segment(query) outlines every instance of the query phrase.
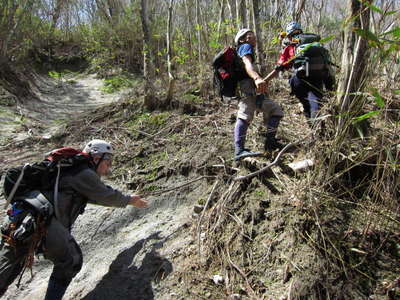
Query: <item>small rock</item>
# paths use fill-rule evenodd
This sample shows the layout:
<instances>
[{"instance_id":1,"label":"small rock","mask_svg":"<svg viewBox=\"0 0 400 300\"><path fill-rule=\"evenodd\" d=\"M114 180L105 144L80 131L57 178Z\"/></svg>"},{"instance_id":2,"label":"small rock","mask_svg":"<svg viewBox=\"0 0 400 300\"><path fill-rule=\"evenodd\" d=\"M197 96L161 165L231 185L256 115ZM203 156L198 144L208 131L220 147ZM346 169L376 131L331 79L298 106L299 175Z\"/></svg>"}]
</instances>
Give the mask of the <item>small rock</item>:
<instances>
[{"instance_id":1,"label":"small rock","mask_svg":"<svg viewBox=\"0 0 400 300\"><path fill-rule=\"evenodd\" d=\"M212 294L210 293L212 292L207 292L205 295L206 298L210 298Z\"/></svg>"},{"instance_id":2,"label":"small rock","mask_svg":"<svg viewBox=\"0 0 400 300\"><path fill-rule=\"evenodd\" d=\"M192 219L196 219L199 218L199 214L195 213L191 213L193 214L191 215Z\"/></svg>"},{"instance_id":3,"label":"small rock","mask_svg":"<svg viewBox=\"0 0 400 300\"><path fill-rule=\"evenodd\" d=\"M203 211L204 207L203 205L195 205L193 208L194 213L199 214Z\"/></svg>"},{"instance_id":4,"label":"small rock","mask_svg":"<svg viewBox=\"0 0 400 300\"><path fill-rule=\"evenodd\" d=\"M213 278L213 282L216 284L222 284L224 282L224 278L220 275L214 275Z\"/></svg>"},{"instance_id":5,"label":"small rock","mask_svg":"<svg viewBox=\"0 0 400 300\"><path fill-rule=\"evenodd\" d=\"M233 294L229 296L229 300L240 300L241 298L240 294Z\"/></svg>"}]
</instances>

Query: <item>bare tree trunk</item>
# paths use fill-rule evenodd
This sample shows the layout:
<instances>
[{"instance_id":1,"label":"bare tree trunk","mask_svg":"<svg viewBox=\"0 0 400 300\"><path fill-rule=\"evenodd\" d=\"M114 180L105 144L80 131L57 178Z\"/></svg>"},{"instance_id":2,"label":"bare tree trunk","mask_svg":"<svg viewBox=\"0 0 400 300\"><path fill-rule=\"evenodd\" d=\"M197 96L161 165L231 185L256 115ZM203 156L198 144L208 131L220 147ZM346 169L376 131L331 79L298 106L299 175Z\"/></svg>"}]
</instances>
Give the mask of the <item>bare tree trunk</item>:
<instances>
[{"instance_id":1,"label":"bare tree trunk","mask_svg":"<svg viewBox=\"0 0 400 300\"><path fill-rule=\"evenodd\" d=\"M199 0L196 0L196 20L197 30L198 48L198 55L199 63L203 62L202 61L202 43L201 32L200 9L200 5Z\"/></svg>"},{"instance_id":2,"label":"bare tree trunk","mask_svg":"<svg viewBox=\"0 0 400 300\"><path fill-rule=\"evenodd\" d=\"M11 17L12 16L11 22L10 23L6 25L8 27L6 32L8 33L4 36L2 43L2 47L1 51L0 56L7 57L7 53L9 44L11 39L15 33L19 26L21 21L25 17L27 13L31 8L33 4L33 0L27 0L22 7L19 7L19 5L14 3L10 16Z\"/></svg>"},{"instance_id":3,"label":"bare tree trunk","mask_svg":"<svg viewBox=\"0 0 400 300\"><path fill-rule=\"evenodd\" d=\"M218 34L218 41L220 41L221 31L221 25L224 18L224 14L225 4L226 0L221 0L220 10L218 24L217 30Z\"/></svg>"},{"instance_id":4,"label":"bare tree trunk","mask_svg":"<svg viewBox=\"0 0 400 300\"><path fill-rule=\"evenodd\" d=\"M122 7L122 3L119 1L121 0L107 0L108 11L110 16L113 23L113 25L119 24L121 13Z\"/></svg>"},{"instance_id":5,"label":"bare tree trunk","mask_svg":"<svg viewBox=\"0 0 400 300\"><path fill-rule=\"evenodd\" d=\"M173 10L174 0L170 0L169 2L168 11L167 32L167 63L168 69L169 83L166 100L164 104L165 106L169 106L171 102L173 95L175 83L175 76L173 75L172 68L172 58L171 60L172 54L171 44L172 24L172 20Z\"/></svg>"},{"instance_id":6,"label":"bare tree trunk","mask_svg":"<svg viewBox=\"0 0 400 300\"><path fill-rule=\"evenodd\" d=\"M322 17L324 9L324 1L321 1L319 4L314 2L313 4L314 8L316 8L318 12L318 20L316 25L317 29L317 31L318 33L321 25ZM317 0L316 2L318 2Z\"/></svg>"},{"instance_id":7,"label":"bare tree trunk","mask_svg":"<svg viewBox=\"0 0 400 300\"><path fill-rule=\"evenodd\" d=\"M150 53L150 34L147 13L147 0L141 0L141 19L143 35L143 74L145 81L145 89L144 105L148 110L154 110L157 105L154 95L154 87L151 80L152 74L153 74L151 61L149 57Z\"/></svg>"},{"instance_id":8,"label":"bare tree trunk","mask_svg":"<svg viewBox=\"0 0 400 300\"><path fill-rule=\"evenodd\" d=\"M51 33L53 33L58 23L61 13L63 9L67 3L68 0L57 0L56 3L55 9L54 9L52 17L51 29Z\"/></svg>"},{"instance_id":9,"label":"bare tree trunk","mask_svg":"<svg viewBox=\"0 0 400 300\"><path fill-rule=\"evenodd\" d=\"M240 5L240 14L242 21L242 27L248 27L248 23L246 6L246 0L241 0Z\"/></svg>"},{"instance_id":10,"label":"bare tree trunk","mask_svg":"<svg viewBox=\"0 0 400 300\"><path fill-rule=\"evenodd\" d=\"M107 9L106 4L102 1L104 0L95 0L97 8L100 10L103 16L110 25L112 24L112 19L110 15L109 16L109 11Z\"/></svg>"},{"instance_id":11,"label":"bare tree trunk","mask_svg":"<svg viewBox=\"0 0 400 300\"><path fill-rule=\"evenodd\" d=\"M257 0L251 0L251 7L253 19L254 29L257 41L256 48L256 62L260 67L260 71L262 74L265 73L265 68L263 64L264 58L262 39L262 33L259 20L259 1Z\"/></svg>"},{"instance_id":12,"label":"bare tree trunk","mask_svg":"<svg viewBox=\"0 0 400 300\"><path fill-rule=\"evenodd\" d=\"M254 28L253 11L251 8L252 7L251 2L253 0L244 0L244 4L246 13L246 27L249 28Z\"/></svg>"},{"instance_id":13,"label":"bare tree trunk","mask_svg":"<svg viewBox=\"0 0 400 300\"><path fill-rule=\"evenodd\" d=\"M236 10L237 22L237 26L238 30L245 27L247 23L246 18L245 4L244 3L245 0L236 0Z\"/></svg>"},{"instance_id":14,"label":"bare tree trunk","mask_svg":"<svg viewBox=\"0 0 400 300\"><path fill-rule=\"evenodd\" d=\"M306 1L304 0L296 0L296 3L293 12L293 20L297 21L298 22L300 21L301 15L303 11L305 4Z\"/></svg>"},{"instance_id":15,"label":"bare tree trunk","mask_svg":"<svg viewBox=\"0 0 400 300\"><path fill-rule=\"evenodd\" d=\"M37 99L36 95L33 92L29 84L29 79L21 73L17 72L10 61L10 56L14 53L11 53L10 46L19 47L22 41L21 37L18 37L19 29L30 14L32 10L33 0L28 0L22 3L18 3L17 1L3 1L0 5L0 85L6 90L17 97L19 101ZM15 45L11 40L17 36L17 40Z\"/></svg>"},{"instance_id":16,"label":"bare tree trunk","mask_svg":"<svg viewBox=\"0 0 400 300\"><path fill-rule=\"evenodd\" d=\"M188 39L188 53L191 60L193 57L193 38L192 34L193 26L191 10L189 9L188 2L190 0L185 0L185 2L184 2L187 20L188 26L186 26ZM192 7L192 5L189 6Z\"/></svg>"},{"instance_id":17,"label":"bare tree trunk","mask_svg":"<svg viewBox=\"0 0 400 300\"><path fill-rule=\"evenodd\" d=\"M337 103L340 108L340 116L349 112L350 106L353 101L357 97L354 93L361 91L365 83L366 68L369 54L368 47L368 41L363 37L354 33L354 28L365 30L369 29L370 12L369 8L363 5L357 0L348 0L348 10L350 14L344 34L344 47L342 57L341 70L342 78L338 81L337 98ZM339 117L339 132L344 123L344 117Z\"/></svg>"},{"instance_id":18,"label":"bare tree trunk","mask_svg":"<svg viewBox=\"0 0 400 300\"><path fill-rule=\"evenodd\" d=\"M275 5L274 11L275 9L275 14L277 17L282 15L282 9L280 4L282 3L278 0L275 0L275 4L274 7Z\"/></svg>"},{"instance_id":19,"label":"bare tree trunk","mask_svg":"<svg viewBox=\"0 0 400 300\"><path fill-rule=\"evenodd\" d=\"M203 58L204 56L204 52L206 53L210 53L209 41L209 37L210 35L208 25L206 20L205 19L205 13L203 13L202 8L202 6L199 6L199 14L201 25L202 30L200 32L202 36L202 40Z\"/></svg>"},{"instance_id":20,"label":"bare tree trunk","mask_svg":"<svg viewBox=\"0 0 400 300\"><path fill-rule=\"evenodd\" d=\"M227 3L229 11L230 20L232 25L235 25L234 20L236 19L235 10L235 6L234 8L235 1L233 0L227 0Z\"/></svg>"}]
</instances>

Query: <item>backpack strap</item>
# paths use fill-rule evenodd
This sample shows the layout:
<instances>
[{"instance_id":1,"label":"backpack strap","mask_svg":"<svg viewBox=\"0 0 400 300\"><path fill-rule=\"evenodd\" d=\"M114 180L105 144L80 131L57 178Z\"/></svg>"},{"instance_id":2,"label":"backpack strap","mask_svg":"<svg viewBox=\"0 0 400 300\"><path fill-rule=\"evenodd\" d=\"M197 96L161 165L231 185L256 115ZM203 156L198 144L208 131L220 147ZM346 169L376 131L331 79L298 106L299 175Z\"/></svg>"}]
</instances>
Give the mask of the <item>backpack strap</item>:
<instances>
[{"instance_id":1,"label":"backpack strap","mask_svg":"<svg viewBox=\"0 0 400 300\"><path fill-rule=\"evenodd\" d=\"M60 175L61 163L60 160L57 164L57 174L55 183L54 188L54 197L53 195L54 202L54 210L56 218L59 220L60 215L58 201L58 195L59 183Z\"/></svg>"},{"instance_id":2,"label":"backpack strap","mask_svg":"<svg viewBox=\"0 0 400 300\"><path fill-rule=\"evenodd\" d=\"M28 163L24 165L19 176L10 193L8 197L4 206L4 209L6 209L10 203L14 196L16 191L18 188L23 178L24 174L24 172L26 168L29 164Z\"/></svg>"}]
</instances>

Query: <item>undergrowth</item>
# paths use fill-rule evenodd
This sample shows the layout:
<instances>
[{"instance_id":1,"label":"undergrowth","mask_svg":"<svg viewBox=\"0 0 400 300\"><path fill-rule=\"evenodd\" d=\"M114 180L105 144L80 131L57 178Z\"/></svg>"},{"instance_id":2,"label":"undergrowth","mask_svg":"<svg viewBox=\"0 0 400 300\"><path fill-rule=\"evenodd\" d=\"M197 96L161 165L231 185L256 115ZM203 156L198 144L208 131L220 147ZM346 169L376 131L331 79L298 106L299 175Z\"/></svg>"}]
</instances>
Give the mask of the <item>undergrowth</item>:
<instances>
[{"instance_id":1,"label":"undergrowth","mask_svg":"<svg viewBox=\"0 0 400 300\"><path fill-rule=\"evenodd\" d=\"M114 93L121 90L122 89L131 88L138 84L137 83L134 79L128 76L122 75L114 75L104 80L104 85L101 89L103 92L108 93Z\"/></svg>"}]
</instances>

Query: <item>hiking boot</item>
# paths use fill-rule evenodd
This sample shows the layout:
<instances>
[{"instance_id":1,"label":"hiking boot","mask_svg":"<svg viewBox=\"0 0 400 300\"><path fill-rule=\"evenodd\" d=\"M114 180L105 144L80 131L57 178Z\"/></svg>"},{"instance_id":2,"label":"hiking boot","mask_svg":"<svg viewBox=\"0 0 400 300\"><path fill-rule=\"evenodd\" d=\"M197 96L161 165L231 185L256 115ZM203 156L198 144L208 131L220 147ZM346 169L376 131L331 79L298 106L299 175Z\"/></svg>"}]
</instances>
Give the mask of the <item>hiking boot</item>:
<instances>
[{"instance_id":1,"label":"hiking boot","mask_svg":"<svg viewBox=\"0 0 400 300\"><path fill-rule=\"evenodd\" d=\"M235 158L235 161L238 161L246 157L253 157L262 155L262 153L258 152L252 152L248 149L244 149L239 151L235 154L234 160Z\"/></svg>"},{"instance_id":2,"label":"hiking boot","mask_svg":"<svg viewBox=\"0 0 400 300\"><path fill-rule=\"evenodd\" d=\"M265 141L264 147L265 151L270 151L279 150L283 149L285 145L284 145L278 141L275 137L267 137Z\"/></svg>"}]
</instances>

